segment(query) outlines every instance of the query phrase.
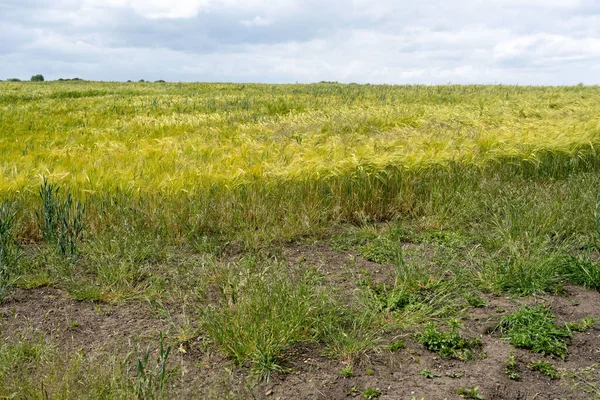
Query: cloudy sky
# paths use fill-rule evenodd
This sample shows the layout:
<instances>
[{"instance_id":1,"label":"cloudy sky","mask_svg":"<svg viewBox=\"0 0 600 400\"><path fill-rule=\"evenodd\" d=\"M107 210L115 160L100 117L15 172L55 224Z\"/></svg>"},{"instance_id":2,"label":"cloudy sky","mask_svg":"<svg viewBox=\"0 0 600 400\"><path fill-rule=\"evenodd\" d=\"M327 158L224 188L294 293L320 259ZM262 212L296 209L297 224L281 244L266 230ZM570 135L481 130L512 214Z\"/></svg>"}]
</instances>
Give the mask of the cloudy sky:
<instances>
[{"instance_id":1,"label":"cloudy sky","mask_svg":"<svg viewBox=\"0 0 600 400\"><path fill-rule=\"evenodd\" d=\"M366 83L436 83L595 84L600 83L600 0L299 0L0 0L0 79L15 77L25 79L40 72L48 79L74 76L96 80L139 80L268 82L312 82L324 80Z\"/></svg>"}]
</instances>

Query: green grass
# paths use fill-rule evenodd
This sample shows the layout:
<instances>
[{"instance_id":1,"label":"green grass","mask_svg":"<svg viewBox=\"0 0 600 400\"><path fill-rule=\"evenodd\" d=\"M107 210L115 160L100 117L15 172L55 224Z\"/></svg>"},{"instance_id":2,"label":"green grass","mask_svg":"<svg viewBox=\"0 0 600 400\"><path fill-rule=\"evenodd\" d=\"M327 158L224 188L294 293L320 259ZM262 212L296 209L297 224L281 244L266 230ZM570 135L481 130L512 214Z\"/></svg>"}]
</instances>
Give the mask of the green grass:
<instances>
[{"instance_id":1,"label":"green grass","mask_svg":"<svg viewBox=\"0 0 600 400\"><path fill-rule=\"evenodd\" d=\"M84 399L112 398L119 399L125 399L134 397L133 378L128 372L128 365L121 355L102 356L94 355L86 355L82 352L75 352L71 354L64 354L57 348L40 337L22 337L9 339L3 336L3 342L0 348L0 397L7 398L48 399L69 399L73 398Z\"/></svg>"},{"instance_id":2,"label":"green grass","mask_svg":"<svg viewBox=\"0 0 600 400\"><path fill-rule=\"evenodd\" d=\"M286 264L265 260L259 264L249 259L245 264L230 266L217 264L209 276L210 289L217 297L205 308L201 325L203 329L224 351L241 365L246 364L261 378L268 378L272 371L284 372L284 353L297 343L321 343L330 348L329 353L350 361L373 343L372 320L364 320L365 314L360 315L346 309L341 303L331 296L319 282L314 272L295 269Z\"/></svg>"}]
</instances>

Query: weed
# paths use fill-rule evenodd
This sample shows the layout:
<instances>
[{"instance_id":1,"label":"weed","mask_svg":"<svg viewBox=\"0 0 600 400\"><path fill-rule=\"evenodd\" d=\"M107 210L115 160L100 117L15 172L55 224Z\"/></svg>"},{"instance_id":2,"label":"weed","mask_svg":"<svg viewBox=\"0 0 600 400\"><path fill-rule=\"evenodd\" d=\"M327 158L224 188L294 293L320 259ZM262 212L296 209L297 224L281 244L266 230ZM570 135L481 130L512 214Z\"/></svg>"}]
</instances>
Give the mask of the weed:
<instances>
[{"instance_id":1,"label":"weed","mask_svg":"<svg viewBox=\"0 0 600 400\"><path fill-rule=\"evenodd\" d=\"M518 362L514 353L515 352L511 352L511 353L508 357L505 362L505 372L509 379L518 381L520 378Z\"/></svg>"},{"instance_id":2,"label":"weed","mask_svg":"<svg viewBox=\"0 0 600 400\"><path fill-rule=\"evenodd\" d=\"M441 377L441 375L431 372L430 370L426 368L419 372L419 375L429 379L433 379L436 378Z\"/></svg>"},{"instance_id":3,"label":"weed","mask_svg":"<svg viewBox=\"0 0 600 400\"><path fill-rule=\"evenodd\" d=\"M592 395L594 399L600 398L600 362L587 367L573 370L569 370L562 374L562 379L568 379L570 382L572 390L582 391Z\"/></svg>"},{"instance_id":4,"label":"weed","mask_svg":"<svg viewBox=\"0 0 600 400\"><path fill-rule=\"evenodd\" d=\"M461 360L469 360L473 358L472 350L481 347L481 341L477 338L469 340L463 338L460 334L456 323L451 324L450 328L447 332L439 331L434 323L429 323L422 334L417 335L417 340L425 346L429 350L439 354L443 357L453 358Z\"/></svg>"},{"instance_id":5,"label":"weed","mask_svg":"<svg viewBox=\"0 0 600 400\"><path fill-rule=\"evenodd\" d=\"M374 375L374 370L372 369L367 369L365 372L365 373L367 376L371 376Z\"/></svg>"},{"instance_id":6,"label":"weed","mask_svg":"<svg viewBox=\"0 0 600 400\"><path fill-rule=\"evenodd\" d=\"M84 218L85 210L85 205L79 201L74 202L69 189L63 199L60 195L60 185L50 183L45 176L39 190L39 194L42 201L42 206L40 212L36 213L38 224L45 242L56 244L58 251L63 255L73 257L77 254L77 242L81 239L85 226Z\"/></svg>"},{"instance_id":7,"label":"weed","mask_svg":"<svg viewBox=\"0 0 600 400\"><path fill-rule=\"evenodd\" d=\"M559 378L559 375L557 371L555 366L547 361L538 361L528 365L528 368L534 371L537 371L553 380Z\"/></svg>"},{"instance_id":8,"label":"weed","mask_svg":"<svg viewBox=\"0 0 600 400\"><path fill-rule=\"evenodd\" d=\"M151 359L151 349L148 347L142 357L136 362L136 377L135 392L137 397L141 399L162 397L167 389L168 378L172 375L174 371L169 369L167 363L171 350L171 345L165 346L163 333L160 331L159 348L159 352L155 360Z\"/></svg>"},{"instance_id":9,"label":"weed","mask_svg":"<svg viewBox=\"0 0 600 400\"><path fill-rule=\"evenodd\" d=\"M467 302L468 305L472 307L483 307L488 306L486 302L481 296L477 295L466 295L465 298Z\"/></svg>"},{"instance_id":10,"label":"weed","mask_svg":"<svg viewBox=\"0 0 600 400\"><path fill-rule=\"evenodd\" d=\"M406 342L402 340L397 340L388 345L388 349L393 352L395 352L406 347Z\"/></svg>"},{"instance_id":11,"label":"weed","mask_svg":"<svg viewBox=\"0 0 600 400\"><path fill-rule=\"evenodd\" d=\"M362 396L364 399L368 399L368 400L377 398L381 396L381 392L379 389L373 388L365 388L363 391Z\"/></svg>"},{"instance_id":12,"label":"weed","mask_svg":"<svg viewBox=\"0 0 600 400\"><path fill-rule=\"evenodd\" d=\"M340 372L341 375L347 378L353 377L354 375L353 369L351 365L347 365L341 369Z\"/></svg>"},{"instance_id":13,"label":"weed","mask_svg":"<svg viewBox=\"0 0 600 400\"><path fill-rule=\"evenodd\" d=\"M508 340L512 345L523 348L546 355L554 355L564 359L567 352L567 341L571 336L571 332L565 327L558 326L554 323L555 317L547 307L540 305L538 306L523 306L517 311L502 318L500 323L496 327L502 334L504 339Z\"/></svg>"},{"instance_id":14,"label":"weed","mask_svg":"<svg viewBox=\"0 0 600 400\"><path fill-rule=\"evenodd\" d=\"M567 328L571 331L578 332L584 332L588 330L593 327L597 320L593 317L586 317L588 318L583 318L576 322L568 322L565 324Z\"/></svg>"},{"instance_id":15,"label":"weed","mask_svg":"<svg viewBox=\"0 0 600 400\"><path fill-rule=\"evenodd\" d=\"M462 387L456 390L456 392L461 396L468 399L483 400L485 399L483 395L479 392L479 386L475 386L477 387L469 388Z\"/></svg>"}]
</instances>

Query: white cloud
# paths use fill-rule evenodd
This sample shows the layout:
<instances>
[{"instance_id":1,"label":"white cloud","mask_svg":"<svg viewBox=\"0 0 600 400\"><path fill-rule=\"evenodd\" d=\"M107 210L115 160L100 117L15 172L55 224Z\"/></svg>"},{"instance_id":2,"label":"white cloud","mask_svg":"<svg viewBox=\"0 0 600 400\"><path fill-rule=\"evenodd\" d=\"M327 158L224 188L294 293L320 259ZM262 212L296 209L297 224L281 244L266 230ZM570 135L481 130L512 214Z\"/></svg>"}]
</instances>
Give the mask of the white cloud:
<instances>
[{"instance_id":1,"label":"white cloud","mask_svg":"<svg viewBox=\"0 0 600 400\"><path fill-rule=\"evenodd\" d=\"M494 54L495 58L503 61L522 60L529 60L534 65L550 61L554 63L561 61L571 61L578 60L595 59L600 62L600 38L589 37L579 38L575 38L562 35L548 34L537 34L517 37L498 43L494 48Z\"/></svg>"},{"instance_id":2,"label":"white cloud","mask_svg":"<svg viewBox=\"0 0 600 400\"><path fill-rule=\"evenodd\" d=\"M40 4L38 0L2 0L0 9L0 78L44 72L47 78L74 76L108 80L143 79L291 82L330 80L381 83L528 83L535 84L598 83L600 59L600 3L595 0L424 0L418 2L395 0L109 0L59 0Z\"/></svg>"},{"instance_id":3,"label":"white cloud","mask_svg":"<svg viewBox=\"0 0 600 400\"><path fill-rule=\"evenodd\" d=\"M252 19L248 20L243 20L242 19L241 24L247 27L264 27L268 26L272 24L272 22L270 19L261 17L262 16L257 16Z\"/></svg>"}]
</instances>

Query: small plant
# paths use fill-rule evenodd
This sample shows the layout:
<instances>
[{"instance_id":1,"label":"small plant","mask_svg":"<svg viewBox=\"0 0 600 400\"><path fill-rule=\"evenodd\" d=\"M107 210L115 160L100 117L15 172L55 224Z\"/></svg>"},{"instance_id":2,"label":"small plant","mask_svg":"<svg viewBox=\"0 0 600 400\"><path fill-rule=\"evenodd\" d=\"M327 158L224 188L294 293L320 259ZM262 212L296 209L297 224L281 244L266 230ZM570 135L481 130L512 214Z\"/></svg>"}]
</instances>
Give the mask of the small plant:
<instances>
[{"instance_id":1,"label":"small plant","mask_svg":"<svg viewBox=\"0 0 600 400\"><path fill-rule=\"evenodd\" d=\"M451 372L447 372L445 375L451 378L461 378L465 375L464 374L463 372L459 372L453 371Z\"/></svg>"},{"instance_id":2,"label":"small plant","mask_svg":"<svg viewBox=\"0 0 600 400\"><path fill-rule=\"evenodd\" d=\"M366 278L361 283L362 286L368 289L368 292L378 306L379 311L390 312L403 310L406 306L410 305L414 300L411 294L399 287L396 287L382 283L376 283L371 280L371 278Z\"/></svg>"},{"instance_id":3,"label":"small plant","mask_svg":"<svg viewBox=\"0 0 600 400\"><path fill-rule=\"evenodd\" d=\"M558 373L554 365L546 361L538 361L528 365L528 368L534 371L537 371L553 380L558 379L559 377Z\"/></svg>"},{"instance_id":4,"label":"small plant","mask_svg":"<svg viewBox=\"0 0 600 400\"><path fill-rule=\"evenodd\" d=\"M368 368L365 372L365 374L368 376L373 376L374 374L374 370L369 368L369 370Z\"/></svg>"},{"instance_id":5,"label":"small plant","mask_svg":"<svg viewBox=\"0 0 600 400\"><path fill-rule=\"evenodd\" d=\"M583 318L581 319L577 322L568 322L565 324L568 329L572 331L579 332L584 332L590 329L594 324L597 320L593 317L586 317L588 318Z\"/></svg>"},{"instance_id":6,"label":"small plant","mask_svg":"<svg viewBox=\"0 0 600 400\"><path fill-rule=\"evenodd\" d=\"M505 362L505 372L509 379L517 381L521 379L520 378L518 362L513 351L511 353Z\"/></svg>"},{"instance_id":7,"label":"small plant","mask_svg":"<svg viewBox=\"0 0 600 400\"><path fill-rule=\"evenodd\" d=\"M85 210L85 205L78 201L73 202L73 198L69 189L64 198L59 197L60 185L49 183L45 176L39 191L42 202L42 206L40 212L36 213L38 224L42 233L43 240L47 243L55 243L61 255L75 256L77 252L77 242L81 239L85 226L84 218Z\"/></svg>"},{"instance_id":8,"label":"small plant","mask_svg":"<svg viewBox=\"0 0 600 400\"><path fill-rule=\"evenodd\" d=\"M433 379L442 376L437 374L436 374L429 370L429 369L426 368L421 371L420 371L419 375L429 379Z\"/></svg>"},{"instance_id":9,"label":"small plant","mask_svg":"<svg viewBox=\"0 0 600 400\"><path fill-rule=\"evenodd\" d=\"M388 346L388 349L393 352L399 351L400 350L406 347L406 342L402 340L398 340L393 342Z\"/></svg>"},{"instance_id":10,"label":"small plant","mask_svg":"<svg viewBox=\"0 0 600 400\"><path fill-rule=\"evenodd\" d=\"M345 367L340 370L340 374L345 377L348 378L353 377L354 375L353 369L351 365L346 365Z\"/></svg>"},{"instance_id":11,"label":"small plant","mask_svg":"<svg viewBox=\"0 0 600 400\"><path fill-rule=\"evenodd\" d=\"M429 350L437 353L444 357L453 358L461 360L469 360L473 358L472 350L481 347L481 341L477 338L469 340L462 338L458 330L458 324L453 322L450 326L450 330L446 332L439 331L434 323L429 323L423 333L417 336L417 340L425 346Z\"/></svg>"},{"instance_id":12,"label":"small plant","mask_svg":"<svg viewBox=\"0 0 600 400\"><path fill-rule=\"evenodd\" d=\"M541 305L539 306L523 306L516 312L503 317L501 321L496 327L503 334L503 338L509 341L512 345L530 350L534 352L546 355L554 355L564 359L567 352L567 341L571 336L570 330L565 327L560 327L555 324L555 317L546 306Z\"/></svg>"},{"instance_id":13,"label":"small plant","mask_svg":"<svg viewBox=\"0 0 600 400\"><path fill-rule=\"evenodd\" d=\"M462 387L458 389L457 390L457 394L465 398L470 399L480 400L484 400L484 399L483 395L479 392L479 386L475 386L477 387L470 388L466 388Z\"/></svg>"},{"instance_id":14,"label":"small plant","mask_svg":"<svg viewBox=\"0 0 600 400\"><path fill-rule=\"evenodd\" d=\"M469 306L474 307L483 307L487 306L487 304L483 298L480 297L482 296L476 295L466 295L465 298Z\"/></svg>"},{"instance_id":15,"label":"small plant","mask_svg":"<svg viewBox=\"0 0 600 400\"><path fill-rule=\"evenodd\" d=\"M380 397L381 393L381 391L379 389L375 388L367 388L363 390L362 396L363 398L368 400L370 399L374 399Z\"/></svg>"},{"instance_id":16,"label":"small plant","mask_svg":"<svg viewBox=\"0 0 600 400\"><path fill-rule=\"evenodd\" d=\"M163 333L160 331L159 354L155 361L150 358L150 348L148 347L141 359L137 360L136 371L137 375L136 379L135 392L139 399L154 398L164 394L168 380L174 371L168 371L167 362L171 350L171 346L165 346Z\"/></svg>"}]
</instances>

